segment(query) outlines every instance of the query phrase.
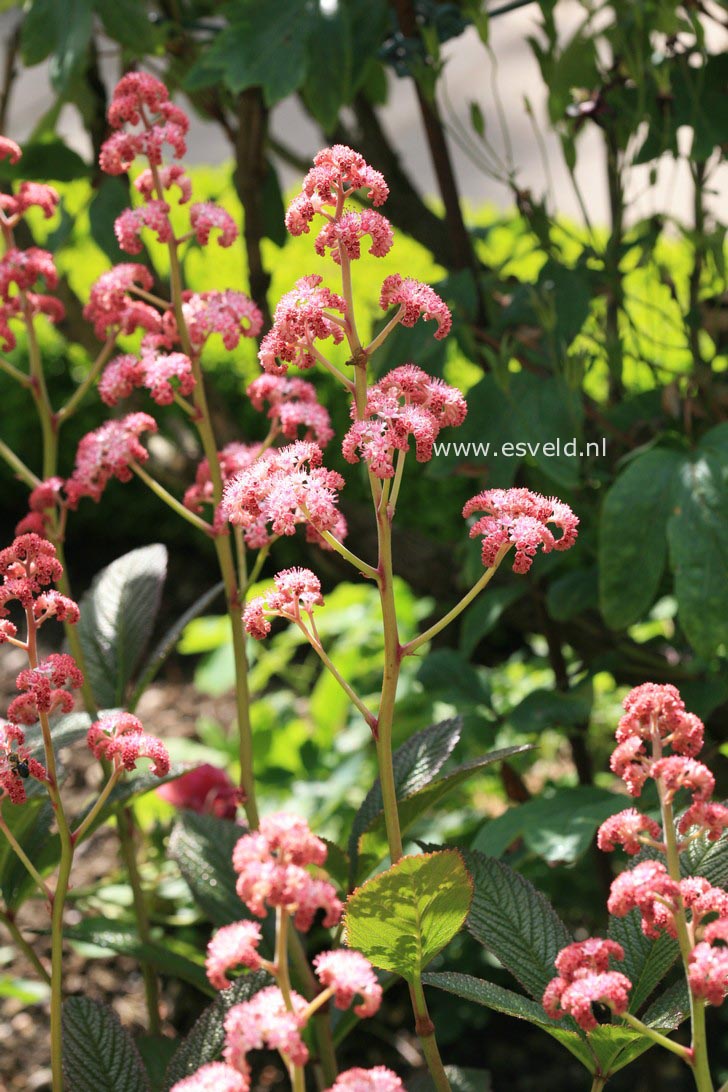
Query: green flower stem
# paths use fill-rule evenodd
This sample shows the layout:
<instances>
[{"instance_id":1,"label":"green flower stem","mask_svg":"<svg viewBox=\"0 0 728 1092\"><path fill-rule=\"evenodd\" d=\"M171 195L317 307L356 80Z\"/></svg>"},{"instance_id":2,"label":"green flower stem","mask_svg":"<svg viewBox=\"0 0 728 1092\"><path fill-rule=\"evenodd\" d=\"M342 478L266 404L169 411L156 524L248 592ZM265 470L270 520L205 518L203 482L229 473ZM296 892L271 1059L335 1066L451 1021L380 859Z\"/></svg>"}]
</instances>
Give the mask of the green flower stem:
<instances>
[{"instance_id":1,"label":"green flower stem","mask_svg":"<svg viewBox=\"0 0 728 1092\"><path fill-rule=\"evenodd\" d=\"M32 385L32 380L30 376L14 366L11 362L0 357L0 370L4 371L15 381L25 388L30 388Z\"/></svg>"},{"instance_id":2,"label":"green flower stem","mask_svg":"<svg viewBox=\"0 0 728 1092\"><path fill-rule=\"evenodd\" d=\"M155 479L139 464L131 461L130 467L133 471L149 488L153 492L178 515L210 537L213 527L195 513L188 509L180 502L163 486Z\"/></svg>"},{"instance_id":3,"label":"green flower stem","mask_svg":"<svg viewBox=\"0 0 728 1092\"><path fill-rule=\"evenodd\" d=\"M299 617L297 624L327 669L362 715L370 728L375 732L378 720L339 672L325 651L317 634L310 632Z\"/></svg>"},{"instance_id":4,"label":"green flower stem","mask_svg":"<svg viewBox=\"0 0 728 1092\"><path fill-rule=\"evenodd\" d=\"M41 484L40 480L10 448L5 442L0 439L0 455L20 479L32 490Z\"/></svg>"},{"instance_id":5,"label":"green flower stem","mask_svg":"<svg viewBox=\"0 0 728 1092\"><path fill-rule=\"evenodd\" d=\"M108 338L82 382L78 386L64 406L59 409L55 416L55 421L57 427L74 413L80 403L95 382L103 368L113 353L115 346L115 338Z\"/></svg>"},{"instance_id":6,"label":"green flower stem","mask_svg":"<svg viewBox=\"0 0 728 1092\"><path fill-rule=\"evenodd\" d=\"M259 821L253 772L253 747L248 676L249 668L246 645L246 637L242 622L241 605L231 535L215 535L214 543L225 590L228 611L231 622L235 663L237 724L239 745L240 785L244 795L244 809L251 829L257 829ZM217 446L205 391L204 379L199 356L192 347L182 308L182 277L176 242L172 239L168 245L170 272L171 295L182 348L190 360L196 383L192 397L197 413L195 422L209 467L213 491L213 504L216 508L222 497L223 486ZM157 196L163 200L163 190L157 166L151 165Z\"/></svg>"},{"instance_id":7,"label":"green flower stem","mask_svg":"<svg viewBox=\"0 0 728 1092\"><path fill-rule=\"evenodd\" d=\"M607 1078L598 1074L594 1076L590 1091L591 1092L603 1092L607 1082Z\"/></svg>"},{"instance_id":8,"label":"green flower stem","mask_svg":"<svg viewBox=\"0 0 728 1092\"><path fill-rule=\"evenodd\" d=\"M418 977L409 985L412 1005L416 1020L416 1029L433 1083L437 1092L451 1092L451 1087L442 1062L435 1036L435 1028L429 1014L421 981Z\"/></svg>"},{"instance_id":9,"label":"green flower stem","mask_svg":"<svg viewBox=\"0 0 728 1092\"><path fill-rule=\"evenodd\" d=\"M621 1014L621 1019L631 1027L638 1032L679 1057L689 1065L691 1064L691 1050L685 1047L646 1025L631 1014L626 1012ZM709 1092L713 1092L712 1083Z\"/></svg>"},{"instance_id":10,"label":"green flower stem","mask_svg":"<svg viewBox=\"0 0 728 1092\"><path fill-rule=\"evenodd\" d=\"M63 958L63 923L65 903L67 896L74 853L74 844L58 788L57 770L49 720L46 712L39 712L39 719L43 741L45 762L48 775L46 786L53 808L57 825L61 851L55 889L51 899L51 992L50 1011L52 1088L53 1092L63 1092L62 1053ZM32 608L26 608L27 628L27 651L29 667L33 669L38 667L37 632Z\"/></svg>"},{"instance_id":11,"label":"green flower stem","mask_svg":"<svg viewBox=\"0 0 728 1092\"><path fill-rule=\"evenodd\" d=\"M37 954L29 943L22 934L14 919L10 911L0 910L0 920L5 926L11 935L17 947L24 953L26 957L33 965L42 981L50 986L51 978Z\"/></svg>"},{"instance_id":12,"label":"green flower stem","mask_svg":"<svg viewBox=\"0 0 728 1092\"><path fill-rule=\"evenodd\" d=\"M314 1030L318 1052L318 1058L324 1081L323 1087L328 1088L333 1085L338 1074L338 1070L329 1009L319 1009L314 1014ZM288 949L289 959L294 967L300 992L309 999L315 998L320 986L311 969L301 937L295 929L288 929Z\"/></svg>"},{"instance_id":13,"label":"green flower stem","mask_svg":"<svg viewBox=\"0 0 728 1092\"><path fill-rule=\"evenodd\" d=\"M282 907L276 907L276 937L274 962L276 982L281 992L287 1010L292 1013L294 1009L291 994L291 986L288 959L289 944L288 940L289 926L289 913ZM292 1063L282 1054L288 1066L294 1092L305 1092L305 1076L303 1067Z\"/></svg>"},{"instance_id":14,"label":"green flower stem","mask_svg":"<svg viewBox=\"0 0 728 1092\"><path fill-rule=\"evenodd\" d=\"M19 294L23 305L23 311L28 341L29 361L31 382L30 389L36 405L42 431L43 451L42 476L44 480L51 476L55 472L57 461L57 428L45 381L41 355L32 319L28 312L25 294L22 290Z\"/></svg>"},{"instance_id":15,"label":"green flower stem","mask_svg":"<svg viewBox=\"0 0 728 1092\"><path fill-rule=\"evenodd\" d=\"M379 578L377 569L365 562L341 543L329 531L317 531L321 536L333 550L338 553L363 575L375 580ZM308 515L304 507L304 514Z\"/></svg>"},{"instance_id":16,"label":"green flower stem","mask_svg":"<svg viewBox=\"0 0 728 1092\"><path fill-rule=\"evenodd\" d=\"M481 577L465 596L445 615L437 622L416 638L402 646L402 656L410 655L422 645L430 640L450 624L480 593L488 584L496 572L503 558L510 547L506 545L499 550L493 566L485 571Z\"/></svg>"},{"instance_id":17,"label":"green flower stem","mask_svg":"<svg viewBox=\"0 0 728 1092\"><path fill-rule=\"evenodd\" d=\"M98 816L112 791L119 781L123 772L123 767L118 767L112 772L90 811L72 834L74 845L81 841Z\"/></svg>"},{"instance_id":18,"label":"green flower stem","mask_svg":"<svg viewBox=\"0 0 728 1092\"><path fill-rule=\"evenodd\" d=\"M365 351L368 356L374 353L383 344L394 329L400 324L402 315L404 314L404 306L400 305L399 309L393 317L374 339L367 345Z\"/></svg>"},{"instance_id":19,"label":"green flower stem","mask_svg":"<svg viewBox=\"0 0 728 1092\"><path fill-rule=\"evenodd\" d=\"M692 1037L692 1066L694 1079L698 1092L713 1092L713 1086L708 1059L705 1019L705 1005L702 999L696 998L689 988ZM662 778L657 778L657 786L660 803L668 872L675 883L682 879L672 804ZM689 966L689 958L693 945L689 932L684 908L680 899L680 905L674 916L679 947L685 973L687 978Z\"/></svg>"},{"instance_id":20,"label":"green flower stem","mask_svg":"<svg viewBox=\"0 0 728 1092\"><path fill-rule=\"evenodd\" d=\"M140 875L134 838L134 832L136 824L133 807L130 805L119 808L116 816L121 852L132 892L135 914L139 936L143 944L148 944L151 938L151 928L148 910ZM142 960L140 962L144 984L149 1034L156 1035L161 1033L159 982L156 972L149 962Z\"/></svg>"},{"instance_id":21,"label":"green flower stem","mask_svg":"<svg viewBox=\"0 0 728 1092\"><path fill-rule=\"evenodd\" d=\"M52 906L53 897L50 890L40 874L20 845L8 826L0 810L0 830L7 840L16 855L21 861L34 880L40 891L48 901Z\"/></svg>"}]
</instances>

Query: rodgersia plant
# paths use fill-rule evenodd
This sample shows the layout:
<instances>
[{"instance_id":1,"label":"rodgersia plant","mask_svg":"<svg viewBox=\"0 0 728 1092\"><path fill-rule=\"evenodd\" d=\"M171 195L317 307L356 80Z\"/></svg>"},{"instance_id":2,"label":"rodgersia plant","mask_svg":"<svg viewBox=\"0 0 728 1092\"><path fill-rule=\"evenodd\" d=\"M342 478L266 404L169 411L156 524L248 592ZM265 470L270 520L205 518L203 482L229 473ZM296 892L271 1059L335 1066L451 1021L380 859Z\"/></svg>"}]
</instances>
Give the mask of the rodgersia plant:
<instances>
[{"instance_id":1,"label":"rodgersia plant","mask_svg":"<svg viewBox=\"0 0 728 1092\"><path fill-rule=\"evenodd\" d=\"M452 322L447 305L430 286L398 272L385 277L379 293L382 329L366 342L356 286L356 262L388 254L395 236L382 211L388 195L385 179L352 149L339 145L319 152L285 218L291 235L312 235L315 253L330 260L331 284L320 274L304 275L280 301L258 351L263 373L247 389L251 404L268 422L264 440L219 444L208 408L203 363L208 341L219 337L228 352L262 333L262 315L246 295L230 288L196 293L184 286L182 256L187 246L232 245L238 229L227 211L198 201L182 164L188 120L155 77L131 72L115 89L108 117L114 132L102 149L101 168L113 175L135 170L136 203L115 221L118 243L131 257L162 246L170 263L168 299L147 266L130 260L103 274L92 288L85 314L104 346L87 379L62 412L51 411L33 338L34 317L57 312L35 292L39 277L54 284L51 255L8 252L0 264L5 323L25 322L31 362L27 378L5 361L4 371L29 388L44 424L44 475L37 477L0 449L32 489L29 513L6 577L9 598L29 549L56 581L65 520L85 498L101 503L109 481L137 478L213 544L224 585L235 653L239 784L203 766L163 789L171 803L229 821L242 800L248 822L232 853L237 893L250 916L221 927L210 940L205 964L209 983L225 997L249 981L251 994L224 1015L222 1053L175 1076L174 1092L246 1092L251 1082L251 1055L260 1048L278 1049L295 1092L305 1089L304 1067L311 1064L320 1089L332 1092L398 1092L402 1079L383 1066L337 1071L330 1006L367 1018L381 1005L382 985L374 970L393 972L406 980L423 1055L438 1092L450 1090L423 986L436 985L551 1028L565 1015L571 1022L562 1030L576 1056L585 1040L596 1089L604 1083L593 1002L604 1002L637 1039L661 1042L692 1065L701 1092L710 1088L702 1020L703 1002L719 1003L725 992L726 895L703 878L682 877L678 857L700 838L722 839L727 809L711 802L713 777L696 759L703 728L669 688L641 687L629 698L612 766L635 796L649 777L659 786L663 823L630 809L603 824L599 844L649 855L615 880L609 907L614 917L639 909L646 937L676 936L691 991L693 1045L686 1049L666 1038L665 1028L631 1014L629 975L609 965L625 948L614 938L574 943L540 896L513 870L478 853L441 846L404 856L406 826L446 793L449 779L433 780L458 739L454 722L431 726L393 751L401 663L427 645L485 589L506 559L517 577L529 573L538 552L565 551L576 541L578 520L566 503L522 488L486 489L463 506L471 538L480 539L483 572L457 604L426 630L404 640L397 615L392 536L400 494L413 464L430 461L440 431L461 425L468 409L461 391L406 361L383 375L375 370L377 352L396 328L430 321L434 338L446 338ZM301 819L284 813L259 816L246 641L266 639L279 618L297 626L369 729L380 773L357 815L346 855L328 872L329 848ZM48 716L71 706L67 683L82 686L82 666L62 656L21 673L2 742L0 780L5 796L19 802L26 779L40 781L53 800L63 853L54 890L25 856L26 865L53 907L52 1011L54 1087L60 1090L60 1022L63 907L75 842L92 829L122 774L144 756L159 777L169 769L164 747L123 708L94 717L86 742L107 773L105 788L73 831L61 806ZM327 604L314 568L294 566L275 572L270 589L249 595L278 540L300 530L312 545L338 553L378 593L384 663L376 702L358 692L322 638L316 620ZM350 425L340 441L343 460L368 479L377 543L376 556L362 557L351 547L338 501L346 479L327 463L335 434L312 381L289 373L293 367L311 374L321 367L336 381L349 405ZM180 500L157 480L144 439L160 427L154 413L122 406L131 395L178 410L197 432L203 458ZM459 975L424 973L462 924L522 981L534 1001ZM69 478L58 476L58 427L98 379L99 397L116 415L81 439ZM22 639L3 614L0 637L32 652L36 626L53 615L71 629L79 614L67 591L43 590L50 580L21 599L29 631ZM53 212L53 194L21 187L4 210L6 238L29 201ZM530 914L559 940L534 972ZM314 923L333 930L330 947L309 960L306 937ZM39 718L43 761L25 743L21 726ZM693 803L674 827L671 801L680 788L693 793ZM486 756L452 775L458 778L521 749L515 746ZM506 926L494 927L501 889L514 899ZM117 352L117 339L135 334L137 349ZM276 919L272 950L264 926L269 914ZM367 197L373 207L350 208L353 194ZM521 911L529 939L518 950Z\"/></svg>"}]
</instances>

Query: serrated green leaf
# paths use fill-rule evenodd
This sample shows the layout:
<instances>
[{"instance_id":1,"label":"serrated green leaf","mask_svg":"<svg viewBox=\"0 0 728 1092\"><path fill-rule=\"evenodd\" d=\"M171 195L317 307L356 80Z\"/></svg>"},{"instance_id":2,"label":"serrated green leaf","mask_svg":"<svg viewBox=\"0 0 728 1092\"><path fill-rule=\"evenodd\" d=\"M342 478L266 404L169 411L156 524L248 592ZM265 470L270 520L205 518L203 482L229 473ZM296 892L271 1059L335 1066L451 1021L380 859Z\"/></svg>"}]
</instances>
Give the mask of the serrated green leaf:
<instances>
[{"instance_id":1,"label":"serrated green leaf","mask_svg":"<svg viewBox=\"0 0 728 1092\"><path fill-rule=\"evenodd\" d=\"M464 999L516 1018L539 1025L558 1024L547 1016L541 1004L536 1001L499 986L491 982L468 975L454 972L426 973L422 979L424 984L437 987Z\"/></svg>"},{"instance_id":2,"label":"serrated green leaf","mask_svg":"<svg viewBox=\"0 0 728 1092\"><path fill-rule=\"evenodd\" d=\"M402 835L422 816L438 804L448 794L475 774L493 764L532 749L531 745L527 744L500 749L460 766L408 796L399 797L399 814L400 828ZM386 828L382 812L364 833L359 840L359 854L367 863L366 868L372 859L379 861L386 855Z\"/></svg>"},{"instance_id":3,"label":"serrated green leaf","mask_svg":"<svg viewBox=\"0 0 728 1092\"><path fill-rule=\"evenodd\" d=\"M682 976L657 997L642 1016L643 1022L649 1026L664 1030L674 1030L690 1016L690 998L686 978Z\"/></svg>"},{"instance_id":4,"label":"serrated green leaf","mask_svg":"<svg viewBox=\"0 0 728 1092\"><path fill-rule=\"evenodd\" d=\"M393 753L392 760L397 798L401 799L412 794L429 783L441 769L460 738L462 718L456 717L428 727L414 734ZM354 817L348 848L351 865L352 882L357 873L358 846L360 837L376 820L383 811L383 801L380 779L377 778Z\"/></svg>"},{"instance_id":5,"label":"serrated green leaf","mask_svg":"<svg viewBox=\"0 0 728 1092\"><path fill-rule=\"evenodd\" d=\"M243 832L234 822L213 816L184 811L173 829L169 844L169 854L177 863L184 878L188 884L196 903L215 925L222 926L249 916L235 889L236 875L232 866L232 851Z\"/></svg>"},{"instance_id":6,"label":"serrated green leaf","mask_svg":"<svg viewBox=\"0 0 728 1092\"><path fill-rule=\"evenodd\" d=\"M202 962L202 953L198 953L201 961L197 963L180 949L185 946L176 942L169 936L159 940L153 938L146 942L141 941L133 927L122 922L111 922L104 918L87 918L77 924L65 928L64 934L68 939L120 954L131 956L140 961L148 963L158 971L190 983L204 994L211 996L214 992L208 982Z\"/></svg>"},{"instance_id":7,"label":"serrated green leaf","mask_svg":"<svg viewBox=\"0 0 728 1092\"><path fill-rule=\"evenodd\" d=\"M550 789L534 799L510 808L500 816L487 822L475 838L472 848L497 858L517 838L521 837L530 851L550 863L556 862L573 863L586 852L592 842L598 827L607 817L622 809L623 799L608 791L586 786Z\"/></svg>"},{"instance_id":8,"label":"serrated green leaf","mask_svg":"<svg viewBox=\"0 0 728 1092\"><path fill-rule=\"evenodd\" d=\"M539 732L557 726L568 726L586 723L590 718L593 701L593 686L591 678L587 679L566 693L548 689L540 689L530 692L508 715L508 720L518 732Z\"/></svg>"},{"instance_id":9,"label":"serrated green leaf","mask_svg":"<svg viewBox=\"0 0 728 1092\"><path fill-rule=\"evenodd\" d=\"M513 582L503 586L489 589L487 594L480 596L464 614L460 636L460 650L465 657L470 657L481 640L494 630L503 613L514 603L527 594L522 582Z\"/></svg>"},{"instance_id":10,"label":"serrated green leaf","mask_svg":"<svg viewBox=\"0 0 728 1092\"><path fill-rule=\"evenodd\" d=\"M308 40L316 25L316 10L307 0L278 0L275 5L262 5L256 0L239 0L231 10L229 24L219 32L212 46L206 52L201 63L194 66L185 82L188 89L196 89L221 80L234 95L250 87L261 87L266 105L271 106L300 88L305 80L308 62Z\"/></svg>"},{"instance_id":11,"label":"serrated green leaf","mask_svg":"<svg viewBox=\"0 0 728 1092\"><path fill-rule=\"evenodd\" d=\"M610 917L608 935L622 946L625 952L625 959L614 967L629 978L633 985L630 995L629 1011L637 1014L673 965L679 954L677 942L665 934L654 940L647 938L642 931L640 923L641 919L639 912L634 910L622 918Z\"/></svg>"},{"instance_id":12,"label":"serrated green leaf","mask_svg":"<svg viewBox=\"0 0 728 1092\"><path fill-rule=\"evenodd\" d=\"M67 999L63 1007L63 1067L66 1086L74 1092L98 1092L103 1089L107 1092L148 1092L150 1088L141 1058L132 1039L111 1008L85 997L78 996Z\"/></svg>"},{"instance_id":13,"label":"serrated green leaf","mask_svg":"<svg viewBox=\"0 0 728 1092\"><path fill-rule=\"evenodd\" d=\"M711 656L728 643L728 479L728 429L722 424L705 435L697 449L679 468L673 493L673 510L667 525L670 559L674 575L680 622L689 640L699 655Z\"/></svg>"},{"instance_id":14,"label":"serrated green leaf","mask_svg":"<svg viewBox=\"0 0 728 1092\"><path fill-rule=\"evenodd\" d=\"M128 184L124 184L118 177L110 176L104 179L94 194L89 206L89 217L91 236L96 244L113 264L123 261L123 252L119 246L114 228L115 220L130 204ZM111 7L117 0L110 0Z\"/></svg>"},{"instance_id":15,"label":"serrated green leaf","mask_svg":"<svg viewBox=\"0 0 728 1092\"><path fill-rule=\"evenodd\" d=\"M133 50L138 55L153 51L155 40L157 36L150 18L149 6L142 0L94 0L94 7L101 19L108 35L122 45Z\"/></svg>"},{"instance_id":16,"label":"serrated green leaf","mask_svg":"<svg viewBox=\"0 0 728 1092\"><path fill-rule=\"evenodd\" d=\"M40 859L41 852L49 843L54 822L54 810L46 795L28 799L25 804L14 805L5 801L3 805L3 819L28 857L40 871L44 867ZM4 903L8 910L16 911L25 899L38 891L36 884L21 861L14 852L8 841L3 836L0 840L0 888Z\"/></svg>"},{"instance_id":17,"label":"serrated green leaf","mask_svg":"<svg viewBox=\"0 0 728 1092\"><path fill-rule=\"evenodd\" d=\"M215 1002L205 1010L179 1045L167 1068L162 1086L162 1092L167 1092L177 1082L194 1073L203 1065L220 1058L224 1042L223 1022L230 1008L249 999L257 992L272 981L263 971L236 980L231 987L218 993Z\"/></svg>"},{"instance_id":18,"label":"serrated green leaf","mask_svg":"<svg viewBox=\"0 0 728 1092\"><path fill-rule=\"evenodd\" d=\"M540 1001L547 984L555 976L554 961L560 950L574 940L549 902L529 881L503 863L475 851L461 851L474 883L473 899L466 926L476 940L495 955L504 966L515 976L533 998Z\"/></svg>"},{"instance_id":19,"label":"serrated green leaf","mask_svg":"<svg viewBox=\"0 0 728 1092\"><path fill-rule=\"evenodd\" d=\"M179 641L183 633L191 621L198 618L224 589L224 582L220 581L196 599L194 603L171 625L146 659L128 704L128 709L133 712L141 697Z\"/></svg>"},{"instance_id":20,"label":"serrated green leaf","mask_svg":"<svg viewBox=\"0 0 728 1092\"><path fill-rule=\"evenodd\" d=\"M447 1077L451 1092L490 1092L492 1086L490 1073L484 1070L448 1065L443 1068ZM429 1073L425 1072L416 1074L406 1085L407 1092L434 1092L435 1086Z\"/></svg>"},{"instance_id":21,"label":"serrated green leaf","mask_svg":"<svg viewBox=\"0 0 728 1092\"><path fill-rule=\"evenodd\" d=\"M349 14L345 5L339 3L334 11L324 13L319 11L308 42L308 72L303 88L304 101L325 133L331 132L336 123L340 108L351 100L352 92L352 76L354 44L352 38Z\"/></svg>"},{"instance_id":22,"label":"serrated green leaf","mask_svg":"<svg viewBox=\"0 0 728 1092\"><path fill-rule=\"evenodd\" d=\"M689 843L681 855L681 866L687 875L697 875L705 877L714 887L726 887L728 883L728 837L724 834L716 841L710 841L706 835L702 835Z\"/></svg>"},{"instance_id":23,"label":"serrated green leaf","mask_svg":"<svg viewBox=\"0 0 728 1092\"><path fill-rule=\"evenodd\" d=\"M113 562L98 574L89 590L81 600L81 618L77 629L84 653L87 677L99 707L106 708L123 705L127 687L152 632L158 609L167 568L167 552L164 546L156 544L131 551Z\"/></svg>"},{"instance_id":24,"label":"serrated green leaf","mask_svg":"<svg viewBox=\"0 0 728 1092\"><path fill-rule=\"evenodd\" d=\"M388 870L376 876L354 892L347 901L345 915L346 943L362 952L378 968L395 972L409 981L417 981L424 969L461 928L467 914L472 894L472 885L461 856L457 850L446 850L438 853L404 857Z\"/></svg>"},{"instance_id":25,"label":"serrated green leaf","mask_svg":"<svg viewBox=\"0 0 728 1092\"><path fill-rule=\"evenodd\" d=\"M675 450L655 448L634 458L607 492L600 519L599 556L599 593L601 610L607 624L614 629L625 628L640 619L653 603L663 572L667 550L666 529L671 510L674 485L684 457ZM645 556L650 557L650 565L643 564Z\"/></svg>"}]
</instances>

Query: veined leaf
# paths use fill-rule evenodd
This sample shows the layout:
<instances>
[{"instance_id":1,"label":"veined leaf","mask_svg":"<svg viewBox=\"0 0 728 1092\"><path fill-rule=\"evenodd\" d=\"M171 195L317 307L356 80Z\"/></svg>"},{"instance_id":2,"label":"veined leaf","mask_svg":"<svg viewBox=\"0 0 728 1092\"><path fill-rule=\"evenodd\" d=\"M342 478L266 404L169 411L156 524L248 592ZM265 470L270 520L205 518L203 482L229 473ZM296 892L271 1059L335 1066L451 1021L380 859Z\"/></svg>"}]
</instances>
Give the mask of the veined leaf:
<instances>
[{"instance_id":1,"label":"veined leaf","mask_svg":"<svg viewBox=\"0 0 728 1092\"><path fill-rule=\"evenodd\" d=\"M122 1026L114 1011L109 1007L82 996L68 998L63 1007L63 1067L66 1087L77 1092L99 1092L100 1088L107 1092L148 1092L150 1088L142 1060L130 1035Z\"/></svg>"},{"instance_id":2,"label":"veined leaf","mask_svg":"<svg viewBox=\"0 0 728 1092\"><path fill-rule=\"evenodd\" d=\"M169 854L177 863L184 878L189 886L195 901L216 926L228 924L250 916L235 890L236 876L232 866L232 851L243 832L234 822L216 817L184 811L174 827L169 844Z\"/></svg>"},{"instance_id":3,"label":"veined leaf","mask_svg":"<svg viewBox=\"0 0 728 1092\"><path fill-rule=\"evenodd\" d=\"M633 984L630 1000L629 1012L637 1014L673 965L679 954L677 942L665 934L654 940L647 938L641 930L639 912L634 910L622 918L610 917L608 935L624 948L625 960L614 964L614 968L625 974Z\"/></svg>"},{"instance_id":4,"label":"veined leaf","mask_svg":"<svg viewBox=\"0 0 728 1092\"><path fill-rule=\"evenodd\" d=\"M376 967L396 972L409 981L416 981L426 966L458 932L466 917L472 895L472 885L461 856L455 849L435 853L404 857L387 871L376 876L354 892L347 901L345 912L346 943L362 952Z\"/></svg>"}]
</instances>

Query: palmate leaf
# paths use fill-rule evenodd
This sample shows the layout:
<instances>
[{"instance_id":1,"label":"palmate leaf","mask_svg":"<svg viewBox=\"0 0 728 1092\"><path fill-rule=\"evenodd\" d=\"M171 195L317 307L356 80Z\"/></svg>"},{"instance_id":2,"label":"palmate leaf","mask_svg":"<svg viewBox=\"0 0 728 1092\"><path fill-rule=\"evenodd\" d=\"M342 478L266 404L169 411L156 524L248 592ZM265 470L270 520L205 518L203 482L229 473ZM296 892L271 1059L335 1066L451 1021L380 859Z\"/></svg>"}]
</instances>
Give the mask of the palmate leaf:
<instances>
[{"instance_id":1,"label":"palmate leaf","mask_svg":"<svg viewBox=\"0 0 728 1092\"><path fill-rule=\"evenodd\" d=\"M249 999L258 991L271 983L271 979L262 971L238 979L227 989L218 993L215 1001L205 1010L179 1045L167 1068L162 1085L162 1092L167 1092L174 1084L195 1072L203 1065L220 1058L224 1042L223 1022L230 1008Z\"/></svg>"},{"instance_id":2,"label":"palmate leaf","mask_svg":"<svg viewBox=\"0 0 728 1092\"><path fill-rule=\"evenodd\" d=\"M148 1092L150 1087L141 1057L130 1035L123 1027L112 1009L86 997L76 996L68 999L63 1006L63 1068L66 1087L76 1092Z\"/></svg>"},{"instance_id":3,"label":"palmate leaf","mask_svg":"<svg viewBox=\"0 0 728 1092\"><path fill-rule=\"evenodd\" d=\"M418 979L424 969L461 928L467 914L472 894L472 885L461 856L455 849L401 858L394 866L370 880L349 897L345 910L345 925L347 944L361 951L378 968L395 972L411 982Z\"/></svg>"}]
</instances>

